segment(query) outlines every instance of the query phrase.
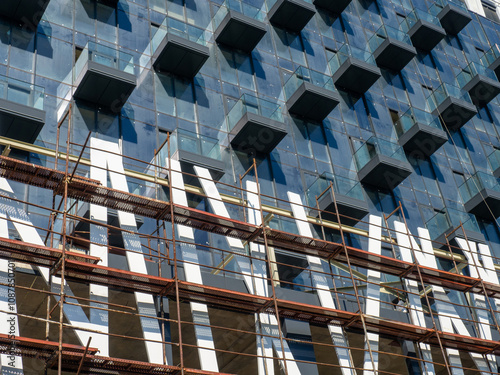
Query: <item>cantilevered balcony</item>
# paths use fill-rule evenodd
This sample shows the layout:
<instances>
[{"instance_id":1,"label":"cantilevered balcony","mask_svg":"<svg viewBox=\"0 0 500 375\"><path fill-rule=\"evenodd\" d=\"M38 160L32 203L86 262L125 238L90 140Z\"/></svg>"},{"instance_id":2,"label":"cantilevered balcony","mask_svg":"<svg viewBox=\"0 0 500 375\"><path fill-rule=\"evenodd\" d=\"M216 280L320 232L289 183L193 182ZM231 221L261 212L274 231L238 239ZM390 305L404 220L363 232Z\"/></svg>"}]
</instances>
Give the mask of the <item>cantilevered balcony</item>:
<instances>
[{"instance_id":1,"label":"cantilevered balcony","mask_svg":"<svg viewBox=\"0 0 500 375\"><path fill-rule=\"evenodd\" d=\"M287 133L280 105L245 93L235 104L230 111L227 117L227 121L229 130L229 139L232 146L238 151L255 154L256 153L267 154L271 152L285 136Z\"/></svg>"},{"instance_id":2,"label":"cantilevered balcony","mask_svg":"<svg viewBox=\"0 0 500 375\"><path fill-rule=\"evenodd\" d=\"M287 107L290 113L315 121L323 121L334 108L338 105L340 100L338 92L335 89L332 78L321 73L300 66L291 76L284 85L284 90L287 101Z\"/></svg>"},{"instance_id":3,"label":"cantilevered balcony","mask_svg":"<svg viewBox=\"0 0 500 375\"><path fill-rule=\"evenodd\" d=\"M117 111L121 109L136 86L136 80L132 55L123 52L116 49L92 42L89 42L80 55L74 67L74 84L76 88L74 94L75 98Z\"/></svg>"},{"instance_id":4,"label":"cantilevered balcony","mask_svg":"<svg viewBox=\"0 0 500 375\"><path fill-rule=\"evenodd\" d=\"M190 174L195 175L194 166L198 166L203 167L209 170L213 180L218 180L225 174L225 165L221 159L220 146L218 140L207 136L194 133L182 129L178 129L172 134L171 141L171 151L172 158L179 161L183 172ZM186 184L193 184L197 185L197 178L193 176L184 175L184 180ZM165 160L167 150L164 146L160 155L160 160Z\"/></svg>"},{"instance_id":5,"label":"cantilevered balcony","mask_svg":"<svg viewBox=\"0 0 500 375\"><path fill-rule=\"evenodd\" d=\"M354 225L366 216L369 212L368 205L361 184L357 181L343 177L324 172L306 191L307 205L311 207L310 214L317 217L319 214L317 209L316 198L318 198L318 204L322 218L336 222L338 221L336 213L335 204L336 202L341 223L348 225ZM333 188L329 188L331 184Z\"/></svg>"},{"instance_id":6,"label":"cantilevered balcony","mask_svg":"<svg viewBox=\"0 0 500 375\"><path fill-rule=\"evenodd\" d=\"M476 242L485 243L486 241L480 230L476 217L469 213L455 209L447 208L438 212L425 223L425 225L429 232L431 240L432 240L438 243L438 247L443 248L447 246L447 240L453 246L457 246L455 239L468 237L468 239ZM461 222L463 226L463 230L459 227Z\"/></svg>"},{"instance_id":7,"label":"cantilevered balcony","mask_svg":"<svg viewBox=\"0 0 500 375\"><path fill-rule=\"evenodd\" d=\"M368 51L359 49L355 47L345 44L333 55L329 62L330 68L333 74L332 79L336 86L351 92L361 95L368 91L373 84L382 76L380 70L376 65L373 55Z\"/></svg>"},{"instance_id":8,"label":"cantilevered balcony","mask_svg":"<svg viewBox=\"0 0 500 375\"><path fill-rule=\"evenodd\" d=\"M459 33L472 19L466 6L465 3L460 0L437 0L430 8L430 13L437 17L439 19L442 26L448 34L455 35Z\"/></svg>"},{"instance_id":9,"label":"cantilevered balcony","mask_svg":"<svg viewBox=\"0 0 500 375\"><path fill-rule=\"evenodd\" d=\"M317 7L339 14L343 12L351 2L351 0L313 0L313 4Z\"/></svg>"},{"instance_id":10,"label":"cantilevered balcony","mask_svg":"<svg viewBox=\"0 0 500 375\"><path fill-rule=\"evenodd\" d=\"M459 191L466 211L484 219L493 220L500 216L500 186L497 180L493 175L478 171L464 182L459 188Z\"/></svg>"},{"instance_id":11,"label":"cantilevered balcony","mask_svg":"<svg viewBox=\"0 0 500 375\"><path fill-rule=\"evenodd\" d=\"M410 108L396 121L395 128L399 139L398 142L402 147L414 157L421 158L427 157L431 155L445 143L447 142L448 138L446 133L443 129L439 118L428 112L414 108Z\"/></svg>"},{"instance_id":12,"label":"cantilevered balcony","mask_svg":"<svg viewBox=\"0 0 500 375\"><path fill-rule=\"evenodd\" d=\"M278 26L294 32L300 32L307 24L316 12L315 8L311 2L311 0L277 0L268 11L268 17L270 22Z\"/></svg>"},{"instance_id":13,"label":"cantilevered balcony","mask_svg":"<svg viewBox=\"0 0 500 375\"><path fill-rule=\"evenodd\" d=\"M445 126L450 130L457 130L467 123L477 112L476 108L473 104L469 94L456 86L444 83L435 89L427 99L428 105L432 114L441 118Z\"/></svg>"},{"instance_id":14,"label":"cantilevered balcony","mask_svg":"<svg viewBox=\"0 0 500 375\"><path fill-rule=\"evenodd\" d=\"M375 137L371 137L355 152L354 157L358 170L358 176L360 181L377 187L392 190L414 171L408 162L402 147L395 143Z\"/></svg>"},{"instance_id":15,"label":"cantilevered balcony","mask_svg":"<svg viewBox=\"0 0 500 375\"><path fill-rule=\"evenodd\" d=\"M153 65L156 70L167 72L186 78L193 78L199 71L209 57L209 51L204 36L205 30L184 23L178 20L167 17L154 35L151 42L153 58Z\"/></svg>"},{"instance_id":16,"label":"cantilevered balcony","mask_svg":"<svg viewBox=\"0 0 500 375\"><path fill-rule=\"evenodd\" d=\"M0 15L11 19L15 21L23 23L23 25L33 26L37 26L50 0L2 0L0 3Z\"/></svg>"},{"instance_id":17,"label":"cantilevered balcony","mask_svg":"<svg viewBox=\"0 0 500 375\"><path fill-rule=\"evenodd\" d=\"M368 43L378 66L390 69L395 71L399 71L405 67L417 54L416 49L413 47L409 36L402 31L388 26L381 26L370 39Z\"/></svg>"},{"instance_id":18,"label":"cantilevered balcony","mask_svg":"<svg viewBox=\"0 0 500 375\"><path fill-rule=\"evenodd\" d=\"M424 51L431 51L446 35L446 31L442 28L438 18L430 14L419 9L412 10L401 23L401 29L410 36L413 46Z\"/></svg>"},{"instance_id":19,"label":"cantilevered balcony","mask_svg":"<svg viewBox=\"0 0 500 375\"><path fill-rule=\"evenodd\" d=\"M485 52L483 56L481 58L481 62L482 64L495 72L497 79L500 79L500 46L496 44L491 47L492 48Z\"/></svg>"},{"instance_id":20,"label":"cantilevered balcony","mask_svg":"<svg viewBox=\"0 0 500 375\"><path fill-rule=\"evenodd\" d=\"M499 149L495 149L490 155L489 153L488 159L493 172L493 174L496 178L500 178L500 151Z\"/></svg>"},{"instance_id":21,"label":"cantilevered balcony","mask_svg":"<svg viewBox=\"0 0 500 375\"><path fill-rule=\"evenodd\" d=\"M45 122L44 99L44 88L11 78L0 76L0 135L6 137L30 143L35 141Z\"/></svg>"},{"instance_id":22,"label":"cantilevered balcony","mask_svg":"<svg viewBox=\"0 0 500 375\"><path fill-rule=\"evenodd\" d=\"M249 4L236 0L225 0L215 15L213 19L215 33L214 33L216 41L229 47L249 53L254 49L266 33L266 25L264 24L265 14L262 10Z\"/></svg>"},{"instance_id":23,"label":"cantilevered balcony","mask_svg":"<svg viewBox=\"0 0 500 375\"><path fill-rule=\"evenodd\" d=\"M494 72L484 66L480 63L472 62L458 74L457 79L461 88L469 93L473 103L480 107L484 107L500 93L500 84Z\"/></svg>"}]
</instances>

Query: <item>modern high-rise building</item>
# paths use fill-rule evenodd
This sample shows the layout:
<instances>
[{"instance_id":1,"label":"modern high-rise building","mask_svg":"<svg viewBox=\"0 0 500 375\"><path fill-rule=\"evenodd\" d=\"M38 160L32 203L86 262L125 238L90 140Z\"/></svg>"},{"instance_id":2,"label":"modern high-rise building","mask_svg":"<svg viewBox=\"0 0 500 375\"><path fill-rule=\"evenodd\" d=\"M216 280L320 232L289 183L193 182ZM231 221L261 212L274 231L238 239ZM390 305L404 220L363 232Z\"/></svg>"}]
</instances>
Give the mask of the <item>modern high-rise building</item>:
<instances>
[{"instance_id":1,"label":"modern high-rise building","mask_svg":"<svg viewBox=\"0 0 500 375\"><path fill-rule=\"evenodd\" d=\"M498 375L500 367L500 133L500 16L496 2L481 0L0 0L0 375L69 374L408 375Z\"/></svg>"}]
</instances>

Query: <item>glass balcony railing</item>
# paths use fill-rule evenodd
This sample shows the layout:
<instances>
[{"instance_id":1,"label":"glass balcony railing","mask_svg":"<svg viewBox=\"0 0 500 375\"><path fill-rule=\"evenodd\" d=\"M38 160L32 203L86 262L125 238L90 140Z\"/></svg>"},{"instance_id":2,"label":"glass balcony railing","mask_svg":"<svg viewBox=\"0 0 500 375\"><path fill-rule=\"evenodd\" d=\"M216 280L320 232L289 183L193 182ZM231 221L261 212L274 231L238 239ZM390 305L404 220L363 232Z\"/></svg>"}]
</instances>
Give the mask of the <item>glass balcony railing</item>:
<instances>
[{"instance_id":1,"label":"glass balcony railing","mask_svg":"<svg viewBox=\"0 0 500 375\"><path fill-rule=\"evenodd\" d=\"M301 66L300 65L287 81L284 86L285 95L288 100L303 82L307 82L311 83L316 86L324 88L334 92L336 91L333 81L331 77L321 73L309 69Z\"/></svg>"},{"instance_id":2,"label":"glass balcony railing","mask_svg":"<svg viewBox=\"0 0 500 375\"><path fill-rule=\"evenodd\" d=\"M487 189L495 191L500 192L500 186L496 178L492 175L488 174L484 172L478 171L464 182L459 188L460 194L464 203L468 201L476 195L483 189Z\"/></svg>"},{"instance_id":3,"label":"glass balcony railing","mask_svg":"<svg viewBox=\"0 0 500 375\"><path fill-rule=\"evenodd\" d=\"M170 152L172 156L179 150L181 150L200 155L212 159L221 160L220 146L218 140L204 135L202 136L192 132L182 129L178 129L171 134L170 147ZM161 162L160 166L164 166L163 164L168 156L168 148L165 144L159 152Z\"/></svg>"},{"instance_id":4,"label":"glass balcony railing","mask_svg":"<svg viewBox=\"0 0 500 375\"><path fill-rule=\"evenodd\" d=\"M463 100L472 104L472 101L468 93L464 91L458 87L447 83L443 83L431 93L427 99L428 104L431 112L435 110L446 98L451 97Z\"/></svg>"},{"instance_id":5,"label":"glass balcony railing","mask_svg":"<svg viewBox=\"0 0 500 375\"><path fill-rule=\"evenodd\" d=\"M400 137L418 123L423 124L440 130L444 130L438 117L437 117L428 112L411 107L404 113L400 117L395 123L395 127L398 137Z\"/></svg>"},{"instance_id":6,"label":"glass balcony railing","mask_svg":"<svg viewBox=\"0 0 500 375\"><path fill-rule=\"evenodd\" d=\"M462 223L465 230L467 230L480 233L480 229L477 220L474 215L454 209L447 208L437 213L430 219L425 224L429 232L431 239L437 239L437 238L451 229L458 227Z\"/></svg>"},{"instance_id":7,"label":"glass balcony railing","mask_svg":"<svg viewBox=\"0 0 500 375\"><path fill-rule=\"evenodd\" d=\"M84 49L81 53L75 65L74 72L75 72L74 79L78 77L88 61L92 61L96 63L122 71L127 73L134 74L134 70L133 55L126 53L114 48L109 47L93 42L89 41Z\"/></svg>"},{"instance_id":8,"label":"glass balcony railing","mask_svg":"<svg viewBox=\"0 0 500 375\"><path fill-rule=\"evenodd\" d=\"M496 149L490 154L489 153L488 159L491 167L493 171L497 171L500 172L500 150Z\"/></svg>"},{"instance_id":9,"label":"glass balcony railing","mask_svg":"<svg viewBox=\"0 0 500 375\"><path fill-rule=\"evenodd\" d=\"M475 62L471 62L468 66L459 73L457 77L457 80L461 88L462 88L474 77L478 75L482 75L495 81L497 81L497 78L494 72L480 63Z\"/></svg>"},{"instance_id":10,"label":"glass balcony railing","mask_svg":"<svg viewBox=\"0 0 500 375\"><path fill-rule=\"evenodd\" d=\"M273 120L281 122L284 121L281 107L279 104L256 97L249 94L244 94L235 104L230 111L227 117L229 131L231 131L242 117L247 113L251 113Z\"/></svg>"},{"instance_id":11,"label":"glass balcony railing","mask_svg":"<svg viewBox=\"0 0 500 375\"><path fill-rule=\"evenodd\" d=\"M396 143L379 138L375 137L371 137L355 152L354 156L358 171L362 169L368 162L378 155L383 155L397 160L406 163L407 161L404 151L402 147Z\"/></svg>"},{"instance_id":12,"label":"glass balcony railing","mask_svg":"<svg viewBox=\"0 0 500 375\"><path fill-rule=\"evenodd\" d=\"M332 73L336 72L343 63L350 57L375 65L376 65L375 59L370 51L364 50L345 44L334 54L329 61L329 65Z\"/></svg>"},{"instance_id":13,"label":"glass balcony railing","mask_svg":"<svg viewBox=\"0 0 500 375\"><path fill-rule=\"evenodd\" d=\"M465 11L467 11L468 10L466 4L460 0L438 0L434 2L434 3L429 9L429 10L432 15L436 15L440 13L440 12L446 5L450 4L459 8Z\"/></svg>"},{"instance_id":14,"label":"glass balcony railing","mask_svg":"<svg viewBox=\"0 0 500 375\"><path fill-rule=\"evenodd\" d=\"M331 173L326 172L321 175L318 178L306 191L306 197L308 206L312 207L316 207L316 197L321 195L330 185L332 183L335 194L339 194L363 201L365 200L363 189L360 182L343 177L334 175Z\"/></svg>"},{"instance_id":15,"label":"glass balcony railing","mask_svg":"<svg viewBox=\"0 0 500 375\"><path fill-rule=\"evenodd\" d=\"M441 25L439 20L436 16L426 12L419 9L415 9L408 14L404 20L400 24L402 31L406 33L420 20L426 21L430 23L440 27Z\"/></svg>"},{"instance_id":16,"label":"glass balcony railing","mask_svg":"<svg viewBox=\"0 0 500 375\"><path fill-rule=\"evenodd\" d=\"M221 5L219 9L214 16L213 21L214 30L216 30L227 14L229 10L233 10L251 18L255 19L259 21L264 21L266 17L266 12L250 4L237 0L225 0Z\"/></svg>"},{"instance_id":17,"label":"glass balcony railing","mask_svg":"<svg viewBox=\"0 0 500 375\"><path fill-rule=\"evenodd\" d=\"M369 47L371 51L375 51L387 38L390 38L407 44L412 45L410 38L406 33L399 29L383 25L378 29L368 42Z\"/></svg>"},{"instance_id":18,"label":"glass balcony railing","mask_svg":"<svg viewBox=\"0 0 500 375\"><path fill-rule=\"evenodd\" d=\"M181 37L204 46L206 45L205 35L205 30L169 17L167 17L160 26L153 37L151 42L152 50L152 54L154 54L167 34L170 33Z\"/></svg>"},{"instance_id":19,"label":"glass balcony railing","mask_svg":"<svg viewBox=\"0 0 500 375\"><path fill-rule=\"evenodd\" d=\"M493 64L497 62L497 61L500 57L500 47L498 44L494 44L488 51L487 50L481 58L481 63L485 66L489 67Z\"/></svg>"},{"instance_id":20,"label":"glass balcony railing","mask_svg":"<svg viewBox=\"0 0 500 375\"><path fill-rule=\"evenodd\" d=\"M6 100L41 110L44 110L44 88L39 86L15 79L10 77L0 76L0 98Z\"/></svg>"}]
</instances>

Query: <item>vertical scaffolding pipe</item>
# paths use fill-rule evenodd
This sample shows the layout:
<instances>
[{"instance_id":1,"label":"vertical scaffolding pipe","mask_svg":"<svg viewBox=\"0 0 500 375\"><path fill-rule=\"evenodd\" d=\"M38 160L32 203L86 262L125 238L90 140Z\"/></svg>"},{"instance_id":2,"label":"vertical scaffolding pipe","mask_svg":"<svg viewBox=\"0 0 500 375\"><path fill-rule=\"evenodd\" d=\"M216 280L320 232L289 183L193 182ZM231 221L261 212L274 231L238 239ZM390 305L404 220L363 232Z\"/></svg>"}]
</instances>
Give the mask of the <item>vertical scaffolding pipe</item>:
<instances>
[{"instance_id":1,"label":"vertical scaffolding pipe","mask_svg":"<svg viewBox=\"0 0 500 375\"><path fill-rule=\"evenodd\" d=\"M263 236L266 255L268 266L269 271L272 272L270 251L268 244L263 211L262 204L260 187L259 182L256 161L253 157L253 168L255 173L255 177L257 189L257 193L259 201L259 207L261 218L261 223ZM275 287L273 278L272 277L271 282L273 296L273 300L277 323L279 338L283 357L284 373L288 374L284 344L282 331L277 302Z\"/></svg>"},{"instance_id":2,"label":"vertical scaffolding pipe","mask_svg":"<svg viewBox=\"0 0 500 375\"><path fill-rule=\"evenodd\" d=\"M66 153L65 172L64 186L63 205L62 239L61 272L60 294L59 307L59 338L58 342L59 346L58 357L58 375L62 375L62 352L63 336L64 304L65 295L64 291L65 283L65 272L66 250L66 235L67 209L68 187L69 180L68 176L69 164L69 160L71 129L71 117L72 105L70 104L68 115L68 121Z\"/></svg>"},{"instance_id":3,"label":"vertical scaffolding pipe","mask_svg":"<svg viewBox=\"0 0 500 375\"><path fill-rule=\"evenodd\" d=\"M176 298L177 321L178 327L179 350L181 373L181 375L185 374L184 367L183 349L182 342L182 332L180 312L179 286L177 253L176 248L174 211L173 194L172 169L171 164L171 152L170 137L171 133L168 133L167 138L168 161L169 179L170 208L172 231L172 244L174 267L174 278Z\"/></svg>"}]
</instances>

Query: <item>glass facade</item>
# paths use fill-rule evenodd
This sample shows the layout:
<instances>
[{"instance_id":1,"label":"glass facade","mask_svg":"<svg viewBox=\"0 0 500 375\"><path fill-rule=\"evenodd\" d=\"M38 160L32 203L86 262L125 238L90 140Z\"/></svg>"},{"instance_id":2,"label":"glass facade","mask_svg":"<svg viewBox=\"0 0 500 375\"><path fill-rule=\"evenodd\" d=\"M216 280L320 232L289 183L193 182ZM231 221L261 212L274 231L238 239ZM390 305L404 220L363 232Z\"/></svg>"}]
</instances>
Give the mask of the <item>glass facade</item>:
<instances>
[{"instance_id":1,"label":"glass facade","mask_svg":"<svg viewBox=\"0 0 500 375\"><path fill-rule=\"evenodd\" d=\"M500 229L497 219L500 212L500 82L500 24L475 12L475 8L459 0L357 0L337 2L289 0L41 0L37 10L0 6L0 340L2 374L62 374L79 373L291 374L497 374L500 362ZM290 109L303 85L308 84L299 109Z\"/></svg>"}]
</instances>

